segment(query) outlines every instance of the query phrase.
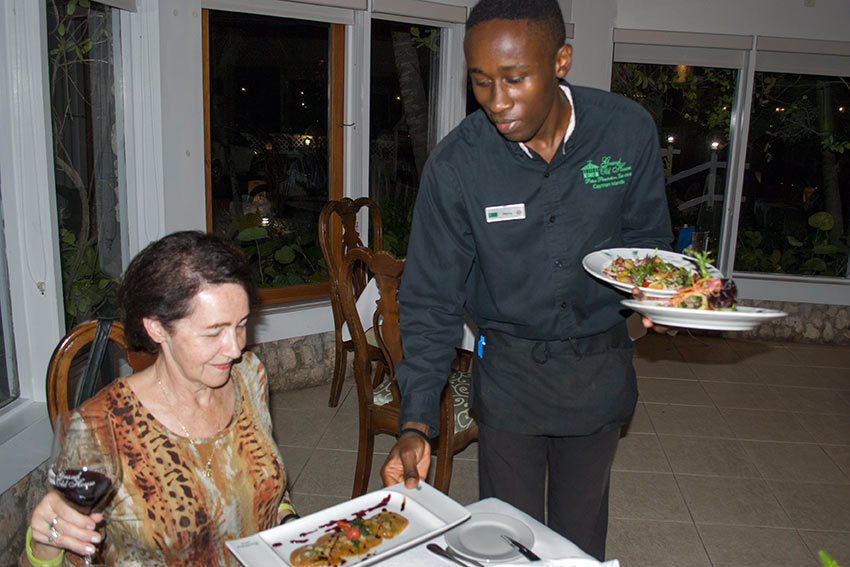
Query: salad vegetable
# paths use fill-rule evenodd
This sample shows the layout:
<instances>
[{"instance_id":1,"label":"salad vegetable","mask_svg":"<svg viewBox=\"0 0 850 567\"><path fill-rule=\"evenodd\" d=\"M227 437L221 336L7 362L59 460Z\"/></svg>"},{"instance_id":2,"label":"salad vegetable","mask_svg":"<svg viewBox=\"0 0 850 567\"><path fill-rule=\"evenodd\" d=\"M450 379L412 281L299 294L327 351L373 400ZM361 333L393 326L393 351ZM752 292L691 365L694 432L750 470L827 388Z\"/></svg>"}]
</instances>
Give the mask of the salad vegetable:
<instances>
[{"instance_id":1,"label":"salad vegetable","mask_svg":"<svg viewBox=\"0 0 850 567\"><path fill-rule=\"evenodd\" d=\"M613 260L602 272L608 276L621 282L644 288L654 289L677 290L689 286L696 280L696 276L690 269L672 264L663 260L656 254L648 254L643 258L635 258L635 259L619 257Z\"/></svg>"},{"instance_id":2,"label":"salad vegetable","mask_svg":"<svg viewBox=\"0 0 850 567\"><path fill-rule=\"evenodd\" d=\"M692 285L680 291L669 301L669 305L676 307L710 310L735 310L737 288L730 278L711 277L708 267L711 261L710 252L698 252L686 248L685 253L691 255L695 260L700 278Z\"/></svg>"}]
</instances>

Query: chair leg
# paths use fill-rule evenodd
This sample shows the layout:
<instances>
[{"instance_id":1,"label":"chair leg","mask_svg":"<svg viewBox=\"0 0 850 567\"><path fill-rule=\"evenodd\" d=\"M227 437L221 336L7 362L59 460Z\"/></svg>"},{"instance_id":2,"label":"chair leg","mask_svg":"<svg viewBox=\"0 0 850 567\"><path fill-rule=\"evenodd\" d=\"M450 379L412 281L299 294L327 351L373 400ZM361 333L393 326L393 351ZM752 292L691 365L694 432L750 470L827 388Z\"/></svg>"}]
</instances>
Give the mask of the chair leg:
<instances>
[{"instance_id":1,"label":"chair leg","mask_svg":"<svg viewBox=\"0 0 850 567\"><path fill-rule=\"evenodd\" d=\"M342 387L345 377L347 358L347 352L338 341L336 347L333 375L329 399L328 403L329 407L335 407L338 405Z\"/></svg>"},{"instance_id":2,"label":"chair leg","mask_svg":"<svg viewBox=\"0 0 850 567\"><path fill-rule=\"evenodd\" d=\"M434 481L434 487L448 496L450 485L453 466L453 452L449 439L441 435L438 442L436 453L436 457Z\"/></svg>"},{"instance_id":3,"label":"chair leg","mask_svg":"<svg viewBox=\"0 0 850 567\"><path fill-rule=\"evenodd\" d=\"M372 389L377 388L383 381L387 373L386 368L382 360L377 360L370 362L370 373L372 364L376 365L374 374L373 372L374 379L373 377Z\"/></svg>"},{"instance_id":4,"label":"chair leg","mask_svg":"<svg viewBox=\"0 0 850 567\"><path fill-rule=\"evenodd\" d=\"M469 372L471 366L472 352L456 347L456 355L452 362L451 367L452 370L463 372Z\"/></svg>"},{"instance_id":5,"label":"chair leg","mask_svg":"<svg viewBox=\"0 0 850 567\"><path fill-rule=\"evenodd\" d=\"M363 495L367 492L371 470L374 447L374 434L370 431L361 429L360 434L354 479L354 484L352 494L353 498Z\"/></svg>"}]
</instances>

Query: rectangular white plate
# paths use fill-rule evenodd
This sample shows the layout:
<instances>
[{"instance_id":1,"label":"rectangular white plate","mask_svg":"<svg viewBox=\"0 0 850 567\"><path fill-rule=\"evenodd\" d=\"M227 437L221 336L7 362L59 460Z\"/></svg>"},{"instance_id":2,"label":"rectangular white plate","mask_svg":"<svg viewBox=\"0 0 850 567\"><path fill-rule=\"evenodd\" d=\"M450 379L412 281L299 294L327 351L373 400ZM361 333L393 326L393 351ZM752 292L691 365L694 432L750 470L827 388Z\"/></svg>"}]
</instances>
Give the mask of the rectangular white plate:
<instances>
[{"instance_id":1,"label":"rectangular white plate","mask_svg":"<svg viewBox=\"0 0 850 567\"><path fill-rule=\"evenodd\" d=\"M408 526L396 537L385 541L361 556L349 557L345 563L345 567L356 565L363 567L375 563L427 540L467 520L471 515L463 506L424 482L420 482L419 488L410 490L399 484L378 490L277 527L243 538L226 542L227 546L238 560L246 567L288 567L291 552L301 546L315 541L327 531L332 531L337 520L349 521L368 510L367 517L383 510L399 513L409 520Z\"/></svg>"}]
</instances>

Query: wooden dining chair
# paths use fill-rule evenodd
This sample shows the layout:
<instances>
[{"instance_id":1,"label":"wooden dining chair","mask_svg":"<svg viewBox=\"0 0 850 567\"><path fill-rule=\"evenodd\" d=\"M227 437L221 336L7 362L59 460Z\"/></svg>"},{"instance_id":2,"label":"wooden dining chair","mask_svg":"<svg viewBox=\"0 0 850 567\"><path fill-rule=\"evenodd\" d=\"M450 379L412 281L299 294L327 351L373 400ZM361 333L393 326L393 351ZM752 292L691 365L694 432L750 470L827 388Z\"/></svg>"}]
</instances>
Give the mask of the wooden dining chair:
<instances>
[{"instance_id":1,"label":"wooden dining chair","mask_svg":"<svg viewBox=\"0 0 850 567\"><path fill-rule=\"evenodd\" d=\"M345 319L340 305L339 274L345 254L350 250L366 246L357 228L357 215L365 206L368 210L372 236L370 244L372 249L379 250L383 248L381 216L377 204L371 199L364 197L354 200L347 198L329 201L323 208L319 217L319 241L326 264L330 281L330 298L334 322L335 348L333 373L328 405L333 408L338 405L345 376L347 363L347 356L354 348L352 340L343 340L342 329ZM349 283L356 301L367 284L367 272L360 266L356 266ZM383 371L384 367L380 350L372 340L369 351L372 360Z\"/></svg>"},{"instance_id":2,"label":"wooden dining chair","mask_svg":"<svg viewBox=\"0 0 850 567\"><path fill-rule=\"evenodd\" d=\"M71 329L61 340L55 349L48 364L46 390L48 412L52 425L58 414L74 408L109 382L99 378L101 364L104 359L102 349L107 348L107 344L117 345L126 353L127 361L134 371L139 371L151 365L156 357L152 354L130 350L124 335L124 328L121 322L108 319L99 319L84 322ZM115 368L110 368L105 374L114 376ZM108 357L104 364L115 364Z\"/></svg>"},{"instance_id":3,"label":"wooden dining chair","mask_svg":"<svg viewBox=\"0 0 850 567\"><path fill-rule=\"evenodd\" d=\"M354 344L354 373L356 382L360 420L358 450L353 491L353 498L367 492L374 450L375 437L379 432L397 435L401 396L395 377L395 368L403 357L402 343L399 327L399 307L397 297L405 262L387 251L374 251L364 248L356 248L346 254L340 276L341 304ZM434 486L448 495L452 473L453 456L478 438L478 428L469 411L469 388L470 376L468 372L451 371L447 386L442 392L440 404L440 435L432 445L436 458L434 473ZM387 365L387 373L376 387L365 332L358 313L351 280L362 265L376 281L380 294L372 322L377 341Z\"/></svg>"}]
</instances>

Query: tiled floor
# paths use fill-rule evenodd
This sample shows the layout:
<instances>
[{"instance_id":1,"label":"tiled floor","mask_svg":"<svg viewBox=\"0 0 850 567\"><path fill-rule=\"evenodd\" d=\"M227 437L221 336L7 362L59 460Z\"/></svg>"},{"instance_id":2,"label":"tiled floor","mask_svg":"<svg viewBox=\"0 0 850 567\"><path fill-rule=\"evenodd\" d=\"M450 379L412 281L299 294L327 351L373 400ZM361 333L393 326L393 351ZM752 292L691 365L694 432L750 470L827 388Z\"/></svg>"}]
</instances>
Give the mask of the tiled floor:
<instances>
[{"instance_id":1,"label":"tiled floor","mask_svg":"<svg viewBox=\"0 0 850 567\"><path fill-rule=\"evenodd\" d=\"M639 378L640 398L635 418L621 441L612 474L611 517L608 541L608 556L619 558L623 567L816 567L818 549L825 549L842 565L850 566L850 348L755 342L691 336L682 332L674 338L651 334L638 341L635 365ZM356 453L358 423L355 392L349 388L339 408L327 408L328 385L275 395L272 400L276 435L285 459L296 504L302 515L345 500L350 496ZM465 504L477 500L476 445L456 457L450 496ZM393 440L387 435L378 443L370 489L380 488L378 470Z\"/></svg>"}]
</instances>

